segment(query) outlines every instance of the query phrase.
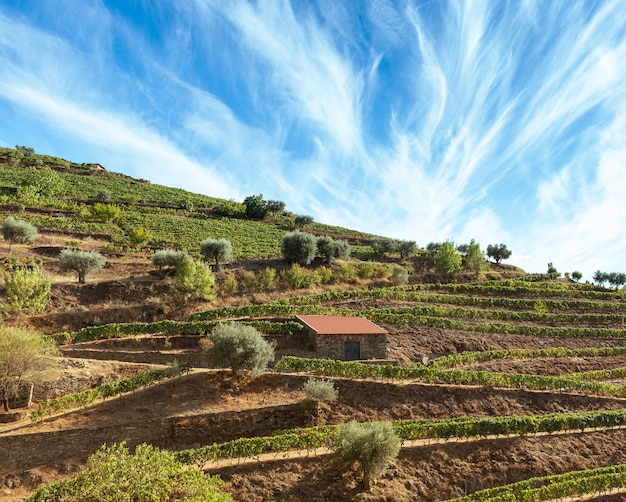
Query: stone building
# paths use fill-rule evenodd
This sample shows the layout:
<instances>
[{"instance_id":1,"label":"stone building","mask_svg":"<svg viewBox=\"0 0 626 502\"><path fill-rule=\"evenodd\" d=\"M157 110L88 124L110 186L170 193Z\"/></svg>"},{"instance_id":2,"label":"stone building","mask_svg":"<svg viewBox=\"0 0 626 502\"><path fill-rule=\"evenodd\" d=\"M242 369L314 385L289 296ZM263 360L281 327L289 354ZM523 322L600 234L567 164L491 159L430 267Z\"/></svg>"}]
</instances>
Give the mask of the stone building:
<instances>
[{"instance_id":1,"label":"stone building","mask_svg":"<svg viewBox=\"0 0 626 502\"><path fill-rule=\"evenodd\" d=\"M345 360L385 359L387 352L387 331L368 320L360 317L323 315L299 315L295 317L305 326L318 357Z\"/></svg>"}]
</instances>

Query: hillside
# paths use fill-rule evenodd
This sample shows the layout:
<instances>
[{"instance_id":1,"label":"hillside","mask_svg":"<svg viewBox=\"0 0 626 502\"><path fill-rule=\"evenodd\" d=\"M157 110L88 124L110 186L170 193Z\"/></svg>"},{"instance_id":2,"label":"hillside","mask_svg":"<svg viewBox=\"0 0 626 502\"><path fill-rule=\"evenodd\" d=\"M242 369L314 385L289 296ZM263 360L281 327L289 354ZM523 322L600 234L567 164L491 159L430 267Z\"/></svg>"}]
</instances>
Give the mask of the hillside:
<instances>
[{"instance_id":1,"label":"hillside","mask_svg":"<svg viewBox=\"0 0 626 502\"><path fill-rule=\"evenodd\" d=\"M27 313L8 307L5 292L1 295L5 324L33 327L55 339L62 354L58 379L35 389L30 408L16 403L11 413L1 413L0 448L6 455L0 474L2 500L20 500L48 482L73 476L100 444L126 441L130 447L145 442L174 451L182 461L221 477L234 500L259 501L442 500L537 477L626 465L623 445L626 421L626 297L623 291L528 275L512 265L490 263L478 282L473 272L463 270L444 281L427 250L405 258L394 252L377 255L371 245L380 237L313 222L303 230L349 241L352 257L329 264L318 258L300 271L303 278L295 287L280 251L282 236L294 229L296 215L284 211L261 220L218 214L235 203L172 189L47 156L35 156L37 167L22 167L7 149L0 156L0 218L13 216L36 225L40 235L31 244L0 245L0 258L5 268L38 264L52 282L48 305L42 313ZM315 359L315 351L303 329L293 322L295 313L363 316L387 330L387 359L366 364ZM399 455L370 491L364 490L357 470L339 468L332 457L333 427L351 421L391 421L404 442ZM207 369L202 352L210 326L232 320L256 326L275 347L276 359L269 372L231 388L227 371ZM205 300L182 295L175 289L176 273L160 271L150 260L156 250L183 249L199 259L199 242L208 236L232 241L233 259L216 271L215 299ZM69 247L102 252L107 264L84 284L58 271L59 253ZM305 399L301 388L313 373L333 381L340 397L334 402L317 404ZM576 488L581 493L595 493L626 485L595 472L606 489ZM116 217L104 222L92 209L98 204L117 207ZM407 284L393 285L393 265L401 265L409 272ZM133 230L142 228L150 237L141 243L132 243ZM46 172L46 181L61 179L62 188L47 187L38 174ZM591 496L590 500L621 500L619 493ZM189 363L192 368L176 375L174 363ZM39 193L23 189L30 175ZM297 427L298 434L276 434ZM534 487L554 483L539 480Z\"/></svg>"}]
</instances>

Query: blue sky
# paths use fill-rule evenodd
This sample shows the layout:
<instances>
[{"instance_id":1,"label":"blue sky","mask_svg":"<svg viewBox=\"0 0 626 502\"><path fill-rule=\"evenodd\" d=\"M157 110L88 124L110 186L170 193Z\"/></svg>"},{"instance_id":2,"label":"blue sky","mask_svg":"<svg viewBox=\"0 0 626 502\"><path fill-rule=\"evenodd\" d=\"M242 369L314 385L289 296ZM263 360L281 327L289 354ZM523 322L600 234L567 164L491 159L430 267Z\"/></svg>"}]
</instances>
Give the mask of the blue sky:
<instances>
[{"instance_id":1,"label":"blue sky","mask_svg":"<svg viewBox=\"0 0 626 502\"><path fill-rule=\"evenodd\" d=\"M0 146L23 145L77 162L98 162L112 170L158 183L240 201L253 194L284 201L289 211L313 216L315 220L396 238L415 240L421 246L437 241L504 243L514 252L509 262L532 272L546 272L549 260L562 272L579 270L588 281L595 270L626 271L626 5L623 0L587 1L565 0L369 0L260 0L254 3L242 0L0 0Z\"/></svg>"}]
</instances>

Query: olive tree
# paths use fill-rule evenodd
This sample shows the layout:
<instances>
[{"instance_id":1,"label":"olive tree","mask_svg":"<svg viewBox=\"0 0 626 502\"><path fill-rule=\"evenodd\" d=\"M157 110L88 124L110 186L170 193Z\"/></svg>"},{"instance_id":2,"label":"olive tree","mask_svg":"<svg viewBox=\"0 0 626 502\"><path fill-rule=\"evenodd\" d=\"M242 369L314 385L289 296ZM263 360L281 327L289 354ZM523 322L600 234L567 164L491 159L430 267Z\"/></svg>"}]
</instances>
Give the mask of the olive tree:
<instances>
[{"instance_id":1,"label":"olive tree","mask_svg":"<svg viewBox=\"0 0 626 502\"><path fill-rule=\"evenodd\" d=\"M78 276L78 282L84 284L89 276L103 268L105 264L105 259L101 254L95 251L84 251L72 249L64 249L59 256L59 269L61 273L76 272Z\"/></svg>"},{"instance_id":2,"label":"olive tree","mask_svg":"<svg viewBox=\"0 0 626 502\"><path fill-rule=\"evenodd\" d=\"M0 228L0 232L5 240L9 242L9 253L12 253L12 247L14 243L30 243L34 241L38 234L36 227L35 227L27 222L17 219L9 215L5 220L3 224Z\"/></svg>"},{"instance_id":3,"label":"olive tree","mask_svg":"<svg viewBox=\"0 0 626 502\"><path fill-rule=\"evenodd\" d=\"M3 402L4 410L9 411L11 399L18 397L20 388L25 384L37 384L47 380L53 376L56 363L52 356L57 355L57 350L52 340L44 337L36 331L20 328L4 326L0 330L0 397Z\"/></svg>"},{"instance_id":4,"label":"olive tree","mask_svg":"<svg viewBox=\"0 0 626 502\"><path fill-rule=\"evenodd\" d=\"M218 239L208 238L200 242L200 252L205 259L210 260L214 260L216 270L220 270L220 264L230 261L233 255L232 246L230 241L224 238Z\"/></svg>"},{"instance_id":5,"label":"olive tree","mask_svg":"<svg viewBox=\"0 0 626 502\"><path fill-rule=\"evenodd\" d=\"M282 256L285 260L291 263L297 263L301 265L307 265L311 263L315 257L317 250L317 240L315 236L306 232L296 231L285 233L282 240L281 247Z\"/></svg>"},{"instance_id":6,"label":"olive tree","mask_svg":"<svg viewBox=\"0 0 626 502\"><path fill-rule=\"evenodd\" d=\"M294 219L294 225L299 229L303 229L304 227L309 225L313 223L313 219L311 216L307 215L297 215Z\"/></svg>"},{"instance_id":7,"label":"olive tree","mask_svg":"<svg viewBox=\"0 0 626 502\"><path fill-rule=\"evenodd\" d=\"M392 239L381 237L376 237L371 242L371 246L373 251L375 255L381 258L385 257L387 254L395 252L397 248L397 242Z\"/></svg>"},{"instance_id":8,"label":"olive tree","mask_svg":"<svg viewBox=\"0 0 626 502\"><path fill-rule=\"evenodd\" d=\"M366 490L370 489L372 481L385 472L390 462L398 456L401 442L390 422L372 422L360 423L352 421L347 424L340 426L338 430L335 445L335 450L339 460L349 467L357 463L363 474L363 485Z\"/></svg>"},{"instance_id":9,"label":"olive tree","mask_svg":"<svg viewBox=\"0 0 626 502\"><path fill-rule=\"evenodd\" d=\"M350 256L350 251L349 243L345 240L336 240L329 236L321 236L317 238L316 244L317 248L317 253L323 257L327 263L331 263L335 259L333 258L346 259Z\"/></svg>"},{"instance_id":10,"label":"olive tree","mask_svg":"<svg viewBox=\"0 0 626 502\"><path fill-rule=\"evenodd\" d=\"M174 268L184 259L189 255L184 251L175 250L167 249L163 249L155 252L152 257L152 261L153 265L158 266L159 272L163 271L163 267L168 267L169 270L167 272L163 272L162 275L166 275Z\"/></svg>"},{"instance_id":11,"label":"olive tree","mask_svg":"<svg viewBox=\"0 0 626 502\"><path fill-rule=\"evenodd\" d=\"M505 260L509 258L513 253L509 250L508 250L506 245L501 243L495 245L489 244L487 247L487 256L493 258L496 264L500 263L501 260Z\"/></svg>"},{"instance_id":12,"label":"olive tree","mask_svg":"<svg viewBox=\"0 0 626 502\"><path fill-rule=\"evenodd\" d=\"M241 370L250 370L253 376L257 376L265 371L269 363L274 360L274 350L271 344L266 341L258 330L251 326L232 322L220 324L215 327L209 337L209 344L203 349L210 367L229 367L231 371L231 384L234 384Z\"/></svg>"}]
</instances>

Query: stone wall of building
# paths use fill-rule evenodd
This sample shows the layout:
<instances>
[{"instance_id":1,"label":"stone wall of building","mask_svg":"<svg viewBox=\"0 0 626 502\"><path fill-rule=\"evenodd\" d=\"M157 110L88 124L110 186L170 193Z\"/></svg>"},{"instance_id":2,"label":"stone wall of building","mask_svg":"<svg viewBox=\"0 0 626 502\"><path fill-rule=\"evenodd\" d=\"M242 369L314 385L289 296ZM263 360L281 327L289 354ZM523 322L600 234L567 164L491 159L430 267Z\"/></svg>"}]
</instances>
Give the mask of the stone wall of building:
<instances>
[{"instance_id":1,"label":"stone wall of building","mask_svg":"<svg viewBox=\"0 0 626 502\"><path fill-rule=\"evenodd\" d=\"M344 359L344 343L348 341L360 342L361 359L386 359L387 353L387 342L385 334L376 334L372 335L315 335L315 345L317 357L322 358L328 358L342 360Z\"/></svg>"}]
</instances>

